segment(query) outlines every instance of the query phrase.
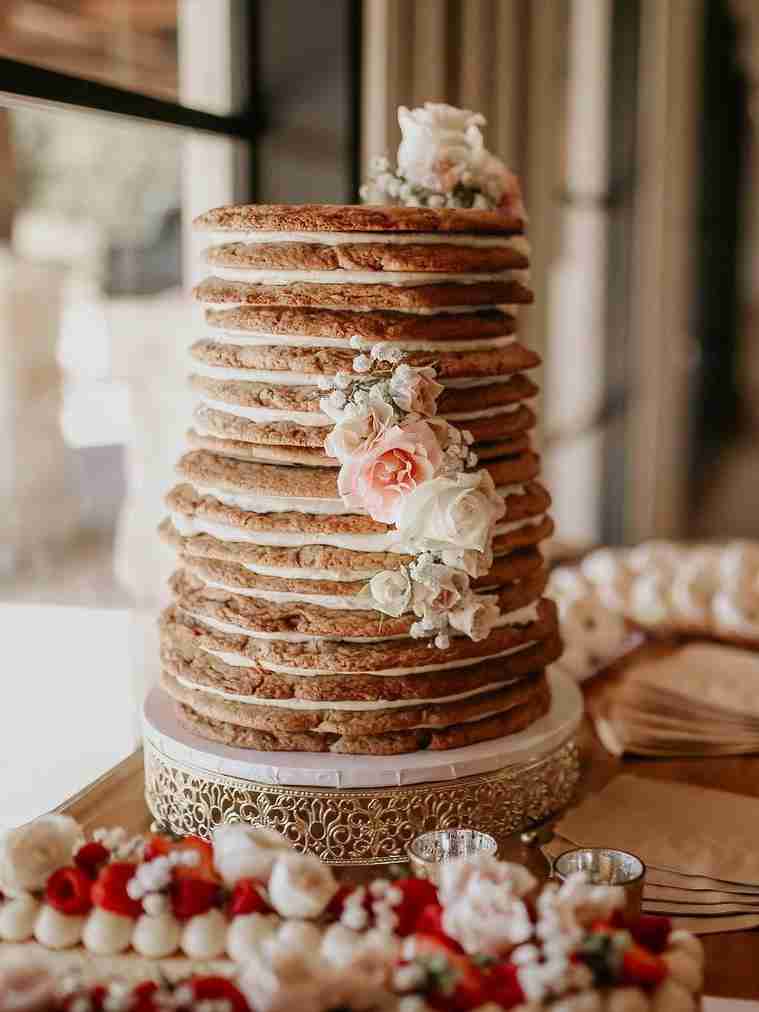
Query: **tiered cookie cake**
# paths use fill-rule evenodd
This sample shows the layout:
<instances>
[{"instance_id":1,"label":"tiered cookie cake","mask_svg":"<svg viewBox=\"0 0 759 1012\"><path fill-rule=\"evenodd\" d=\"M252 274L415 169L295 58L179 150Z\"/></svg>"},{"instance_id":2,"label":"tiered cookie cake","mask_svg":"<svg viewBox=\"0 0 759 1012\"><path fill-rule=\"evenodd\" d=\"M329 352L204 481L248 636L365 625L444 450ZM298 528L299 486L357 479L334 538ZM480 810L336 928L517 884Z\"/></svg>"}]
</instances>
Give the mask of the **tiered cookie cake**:
<instances>
[{"instance_id":1,"label":"tiered cookie cake","mask_svg":"<svg viewBox=\"0 0 759 1012\"><path fill-rule=\"evenodd\" d=\"M208 211L195 224L209 239L203 256L209 274L194 291L205 308L206 333L192 346L192 385L200 398L162 532L179 553L171 606L162 618L162 680L183 724L205 739L251 749L387 755L425 749L448 749L519 732L546 713L550 700L544 669L561 653L554 605L542 596L546 578L539 544L552 532L548 494L538 481L540 462L530 443L536 387L528 375L540 358L517 341L517 309L532 300L524 215L516 180L480 145L465 172L452 173L443 131L425 133L433 157L419 183L408 150L416 128L443 106L400 112L404 135L397 174L381 163L374 174L371 206L233 206ZM470 146L480 118L450 109L440 116L460 116ZM445 163L449 176L436 188L429 167Z\"/></svg>"}]
</instances>

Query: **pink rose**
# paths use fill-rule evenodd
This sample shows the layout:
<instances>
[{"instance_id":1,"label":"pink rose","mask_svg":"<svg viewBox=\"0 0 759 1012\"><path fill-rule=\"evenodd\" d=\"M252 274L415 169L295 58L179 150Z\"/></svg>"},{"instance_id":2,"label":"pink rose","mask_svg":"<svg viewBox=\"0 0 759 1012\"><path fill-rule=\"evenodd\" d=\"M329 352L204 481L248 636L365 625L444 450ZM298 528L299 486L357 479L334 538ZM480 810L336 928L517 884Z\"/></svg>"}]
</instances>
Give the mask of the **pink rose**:
<instances>
[{"instance_id":1,"label":"pink rose","mask_svg":"<svg viewBox=\"0 0 759 1012\"><path fill-rule=\"evenodd\" d=\"M437 399L444 387L435 380L435 370L431 367L416 368L403 364L396 368L390 381L390 393L394 401L403 411L414 412L427 416L435 415L437 410Z\"/></svg>"},{"instance_id":2,"label":"pink rose","mask_svg":"<svg viewBox=\"0 0 759 1012\"><path fill-rule=\"evenodd\" d=\"M401 501L420 484L436 476L443 459L442 451L433 431L425 421L392 426L368 441L353 454L344 458L338 477L338 489L346 505L365 510L375 521L394 524Z\"/></svg>"}]
</instances>

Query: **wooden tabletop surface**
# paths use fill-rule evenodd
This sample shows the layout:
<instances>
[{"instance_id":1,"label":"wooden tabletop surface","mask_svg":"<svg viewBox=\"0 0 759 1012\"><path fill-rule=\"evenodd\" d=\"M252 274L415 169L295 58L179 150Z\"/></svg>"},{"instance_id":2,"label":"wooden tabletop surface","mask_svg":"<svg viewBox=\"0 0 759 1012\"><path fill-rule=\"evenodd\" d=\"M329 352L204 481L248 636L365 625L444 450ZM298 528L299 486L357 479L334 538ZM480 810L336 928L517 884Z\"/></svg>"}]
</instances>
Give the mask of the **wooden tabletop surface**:
<instances>
[{"instance_id":1,"label":"wooden tabletop surface","mask_svg":"<svg viewBox=\"0 0 759 1012\"><path fill-rule=\"evenodd\" d=\"M590 720L586 717L580 735L583 769L580 794L597 791L620 772L633 773L637 776L680 781L759 797L759 757L728 757L681 760L616 759L607 753L594 734ZM148 831L151 819L143 798L143 777L142 752L138 751L65 804L61 810L73 816L88 830L103 826L123 825L133 833ZM706 977L705 994L738 998L759 998L759 930L703 936L706 953ZM528 865L536 875L545 878L548 872L547 862L537 848L523 845L517 836L505 842L501 849L501 857ZM585 692L587 703L591 708L621 673L619 669L609 675L597 677ZM345 876L356 877L349 869ZM660 647L649 648L660 653Z\"/></svg>"}]
</instances>

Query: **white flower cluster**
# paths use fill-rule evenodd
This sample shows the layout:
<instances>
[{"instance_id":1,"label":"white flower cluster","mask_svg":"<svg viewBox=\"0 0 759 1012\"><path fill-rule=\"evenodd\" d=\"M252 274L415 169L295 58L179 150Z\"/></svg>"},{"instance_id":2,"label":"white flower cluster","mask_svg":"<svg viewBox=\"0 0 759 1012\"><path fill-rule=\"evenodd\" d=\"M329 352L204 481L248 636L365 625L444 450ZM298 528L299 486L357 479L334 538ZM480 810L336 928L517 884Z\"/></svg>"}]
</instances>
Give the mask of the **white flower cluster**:
<instances>
[{"instance_id":1,"label":"white flower cluster","mask_svg":"<svg viewBox=\"0 0 759 1012\"><path fill-rule=\"evenodd\" d=\"M156 917L169 911L169 902L167 893L172 881L172 870L176 867L193 867L199 863L199 854L193 851L171 851L169 854L157 857L150 861L138 864L135 874L127 883L126 890L129 897L134 900L141 900L145 914Z\"/></svg>"},{"instance_id":2,"label":"white flower cluster","mask_svg":"<svg viewBox=\"0 0 759 1012\"><path fill-rule=\"evenodd\" d=\"M443 104L426 103L424 107L411 110L400 106L398 116L402 139L397 155L397 168L393 169L387 157L374 158L370 166L369 182L361 188L361 199L365 202L434 208L457 208L494 209L511 200L521 208L521 198L517 179L502 162L485 148L481 128L487 123L482 115Z\"/></svg>"},{"instance_id":3,"label":"white flower cluster","mask_svg":"<svg viewBox=\"0 0 759 1012\"><path fill-rule=\"evenodd\" d=\"M320 407L336 424L324 443L326 452L341 462L337 486L345 503L397 528L402 551L418 556L410 565L376 574L363 592L368 605L395 618L411 610L419 620L411 626L412 637L434 636L437 647L447 648L452 631L479 641L489 635L500 614L495 596L476 595L470 587L470 577L484 576L492 564L492 541L496 522L505 514L505 506L487 470L473 470L478 459L471 449L472 435L437 417L437 400L443 389L432 366L415 367L403 362L402 352L380 343L353 359L353 367L362 375L379 362L391 362L393 370L346 384L338 373L333 391L321 399Z\"/></svg>"},{"instance_id":4,"label":"white flower cluster","mask_svg":"<svg viewBox=\"0 0 759 1012\"><path fill-rule=\"evenodd\" d=\"M367 896L369 899L368 906L373 916L373 923L376 930L392 933L399 922L394 910L403 900L403 893L386 879L377 879L367 887L359 886L346 897L340 919L341 925L354 931L361 931L368 927L370 920L367 904Z\"/></svg>"},{"instance_id":5,"label":"white flower cluster","mask_svg":"<svg viewBox=\"0 0 759 1012\"><path fill-rule=\"evenodd\" d=\"M100 843L109 850L112 859L118 861L141 860L144 848L144 839L138 835L129 836L123 827L96 829L93 833L93 840Z\"/></svg>"}]
</instances>

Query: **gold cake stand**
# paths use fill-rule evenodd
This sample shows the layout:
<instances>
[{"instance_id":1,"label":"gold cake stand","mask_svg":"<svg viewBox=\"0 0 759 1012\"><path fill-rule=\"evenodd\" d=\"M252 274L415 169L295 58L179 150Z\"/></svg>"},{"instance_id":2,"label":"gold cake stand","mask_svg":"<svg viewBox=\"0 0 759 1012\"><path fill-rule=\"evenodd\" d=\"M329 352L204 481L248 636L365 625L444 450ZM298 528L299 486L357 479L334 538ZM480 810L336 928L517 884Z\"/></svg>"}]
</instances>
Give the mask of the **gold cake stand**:
<instances>
[{"instance_id":1,"label":"gold cake stand","mask_svg":"<svg viewBox=\"0 0 759 1012\"><path fill-rule=\"evenodd\" d=\"M465 826L474 827L500 839L538 824L568 805L579 779L579 757L575 737L582 715L582 696L567 676L553 674L551 712L527 730L504 739L440 753L424 753L395 757L349 757L286 753L259 753L209 744L176 722L169 699L159 690L153 690L145 705L144 730L146 801L156 822L175 833L209 836L217 824L239 822L266 825L279 831L297 847L335 865L369 865L404 861L406 845L421 832Z\"/></svg>"}]
</instances>

